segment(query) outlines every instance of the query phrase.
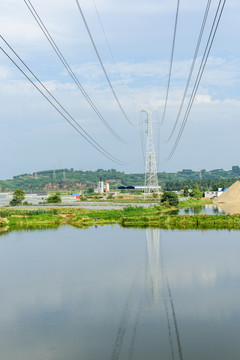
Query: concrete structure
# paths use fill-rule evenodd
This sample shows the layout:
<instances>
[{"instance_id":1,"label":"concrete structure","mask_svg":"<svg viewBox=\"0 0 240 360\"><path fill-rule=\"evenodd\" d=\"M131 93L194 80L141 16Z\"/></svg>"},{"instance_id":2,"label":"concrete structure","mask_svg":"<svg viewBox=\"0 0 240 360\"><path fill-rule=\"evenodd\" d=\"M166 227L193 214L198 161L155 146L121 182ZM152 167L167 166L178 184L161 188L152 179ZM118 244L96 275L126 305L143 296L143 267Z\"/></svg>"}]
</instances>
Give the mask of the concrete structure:
<instances>
[{"instance_id":1,"label":"concrete structure","mask_svg":"<svg viewBox=\"0 0 240 360\"><path fill-rule=\"evenodd\" d=\"M161 190L161 186L157 186L151 185L152 186L144 185L135 186L129 185L131 186L119 186L118 189L123 190L142 190L144 193L146 189L151 190L153 190L148 193L155 192L159 192Z\"/></svg>"},{"instance_id":2,"label":"concrete structure","mask_svg":"<svg viewBox=\"0 0 240 360\"><path fill-rule=\"evenodd\" d=\"M97 193L101 193L101 194L105 193L109 193L110 189L109 182L107 182L107 180L105 185L103 181L99 181L98 186L95 190L94 188L94 192Z\"/></svg>"},{"instance_id":3,"label":"concrete structure","mask_svg":"<svg viewBox=\"0 0 240 360\"><path fill-rule=\"evenodd\" d=\"M133 187L137 190L141 190L145 191L146 188L150 189L150 193L152 189L152 192L159 192L161 190L161 186L159 185L138 185L140 186L135 186Z\"/></svg>"},{"instance_id":4,"label":"concrete structure","mask_svg":"<svg viewBox=\"0 0 240 360\"><path fill-rule=\"evenodd\" d=\"M218 188L218 191L208 191L204 193L204 197L206 198L210 198L211 199L216 197L219 198L228 188L228 187L226 188Z\"/></svg>"},{"instance_id":5,"label":"concrete structure","mask_svg":"<svg viewBox=\"0 0 240 360\"><path fill-rule=\"evenodd\" d=\"M217 197L217 193L219 192L216 191L208 191L204 193L204 197L210 199L215 198L213 197Z\"/></svg>"}]
</instances>

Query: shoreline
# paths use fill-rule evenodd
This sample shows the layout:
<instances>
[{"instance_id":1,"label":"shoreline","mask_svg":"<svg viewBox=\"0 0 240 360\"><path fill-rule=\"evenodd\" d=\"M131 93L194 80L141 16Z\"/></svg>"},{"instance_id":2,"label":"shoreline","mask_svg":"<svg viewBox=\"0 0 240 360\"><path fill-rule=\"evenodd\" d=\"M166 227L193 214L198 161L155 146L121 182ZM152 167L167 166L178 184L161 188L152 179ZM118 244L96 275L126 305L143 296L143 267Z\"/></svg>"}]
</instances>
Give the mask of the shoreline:
<instances>
[{"instance_id":1,"label":"shoreline","mask_svg":"<svg viewBox=\"0 0 240 360\"><path fill-rule=\"evenodd\" d=\"M30 206L26 209L0 208L0 233L6 232L14 230L54 228L64 225L69 225L81 228L87 228L92 226L117 225L128 228L142 228L183 229L198 229L202 230L207 229L230 229L240 230L240 214L232 215L225 215L221 214L213 215L207 215L203 214L199 215L172 215L168 212L182 208L187 208L194 205L199 207L208 203L205 201L191 200L181 204L179 207L165 207L160 205L150 206L152 207L136 206L138 207L129 206L121 209L117 208L106 210L65 207L60 206L47 208L42 207L34 210Z\"/></svg>"}]
</instances>

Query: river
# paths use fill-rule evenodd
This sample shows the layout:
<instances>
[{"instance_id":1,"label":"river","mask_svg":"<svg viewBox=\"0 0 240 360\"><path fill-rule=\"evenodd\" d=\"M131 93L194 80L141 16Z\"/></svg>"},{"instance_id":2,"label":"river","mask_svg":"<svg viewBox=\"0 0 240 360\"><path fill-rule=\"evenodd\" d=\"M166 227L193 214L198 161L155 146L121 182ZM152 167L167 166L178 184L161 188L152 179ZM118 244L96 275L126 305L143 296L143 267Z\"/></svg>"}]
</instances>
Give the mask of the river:
<instances>
[{"instance_id":1,"label":"river","mask_svg":"<svg viewBox=\"0 0 240 360\"><path fill-rule=\"evenodd\" d=\"M197 231L125 229L115 226L94 227L87 229L77 229L68 225L53 230L19 231L3 234L0 238L0 277L1 295L0 318L0 358L6 360L122 360L153 360L157 359L214 360L239 359L240 347L239 335L240 331L240 263L239 259L240 245L240 231Z\"/></svg>"}]
</instances>

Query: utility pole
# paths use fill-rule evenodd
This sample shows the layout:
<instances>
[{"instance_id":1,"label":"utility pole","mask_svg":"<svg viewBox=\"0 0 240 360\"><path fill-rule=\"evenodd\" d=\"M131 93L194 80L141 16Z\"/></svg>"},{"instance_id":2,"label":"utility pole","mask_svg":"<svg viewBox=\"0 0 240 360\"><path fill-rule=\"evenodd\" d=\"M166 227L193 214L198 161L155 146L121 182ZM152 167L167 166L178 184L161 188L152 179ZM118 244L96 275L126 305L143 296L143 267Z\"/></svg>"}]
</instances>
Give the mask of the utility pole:
<instances>
[{"instance_id":1,"label":"utility pole","mask_svg":"<svg viewBox=\"0 0 240 360\"><path fill-rule=\"evenodd\" d=\"M153 137L152 122L152 111L147 111L143 109L142 108L142 112L145 112L147 116L146 122L147 126L146 134L147 134L146 148L145 159L145 187L144 194L149 194L153 192L159 192L158 182L157 171L156 155L155 154Z\"/></svg>"}]
</instances>

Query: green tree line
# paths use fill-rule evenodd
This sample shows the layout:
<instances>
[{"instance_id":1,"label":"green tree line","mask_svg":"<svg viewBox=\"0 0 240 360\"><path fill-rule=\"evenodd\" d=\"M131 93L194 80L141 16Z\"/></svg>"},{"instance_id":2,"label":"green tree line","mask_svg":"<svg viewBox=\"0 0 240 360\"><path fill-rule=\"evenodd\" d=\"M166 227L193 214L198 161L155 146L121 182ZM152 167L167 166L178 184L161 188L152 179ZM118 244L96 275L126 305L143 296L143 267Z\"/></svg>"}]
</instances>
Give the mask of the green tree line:
<instances>
[{"instance_id":1,"label":"green tree line","mask_svg":"<svg viewBox=\"0 0 240 360\"><path fill-rule=\"evenodd\" d=\"M23 174L15 176L12 179L0 181L0 191L12 191L16 189L21 189L27 192L31 192L43 190L55 192L61 190L75 191L80 189L85 191L91 188L96 187L99 181L103 181L110 180L110 185L111 189L115 189L121 185L127 186L130 185L144 185L144 173L129 174L113 169L108 170L100 169L93 171L88 171L76 170L72 169L64 169L46 170L31 174ZM190 189L197 183L200 191L215 190L220 187L225 187L229 186L236 181L240 179L240 170L239 166L233 166L231 170L226 171L222 169L217 169L209 171L203 169L200 171L194 171L190 169L185 169L175 173L170 173L162 172L158 173L158 177L159 183L165 191L182 190L186 185Z\"/></svg>"}]
</instances>

